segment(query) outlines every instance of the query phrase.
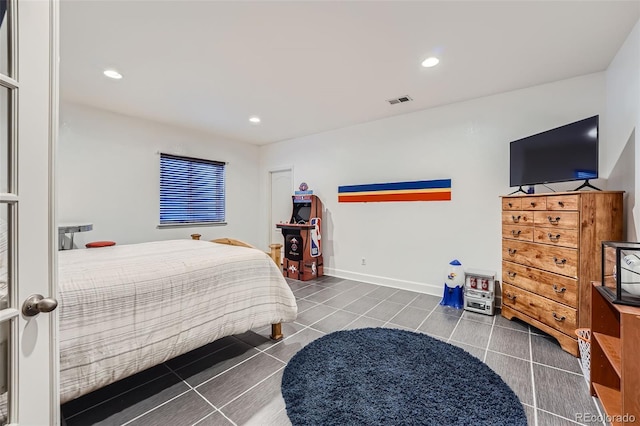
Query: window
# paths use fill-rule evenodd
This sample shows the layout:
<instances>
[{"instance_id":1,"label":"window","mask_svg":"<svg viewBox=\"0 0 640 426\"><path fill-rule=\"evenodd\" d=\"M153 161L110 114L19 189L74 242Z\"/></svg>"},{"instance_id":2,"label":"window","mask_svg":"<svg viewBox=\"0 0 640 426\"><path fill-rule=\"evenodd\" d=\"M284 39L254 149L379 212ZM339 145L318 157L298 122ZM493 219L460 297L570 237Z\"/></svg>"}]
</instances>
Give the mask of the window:
<instances>
[{"instance_id":1,"label":"window","mask_svg":"<svg viewBox=\"0 0 640 426\"><path fill-rule=\"evenodd\" d=\"M160 165L160 225L202 224L225 223L225 163L221 162L165 154L161 154Z\"/></svg>"}]
</instances>

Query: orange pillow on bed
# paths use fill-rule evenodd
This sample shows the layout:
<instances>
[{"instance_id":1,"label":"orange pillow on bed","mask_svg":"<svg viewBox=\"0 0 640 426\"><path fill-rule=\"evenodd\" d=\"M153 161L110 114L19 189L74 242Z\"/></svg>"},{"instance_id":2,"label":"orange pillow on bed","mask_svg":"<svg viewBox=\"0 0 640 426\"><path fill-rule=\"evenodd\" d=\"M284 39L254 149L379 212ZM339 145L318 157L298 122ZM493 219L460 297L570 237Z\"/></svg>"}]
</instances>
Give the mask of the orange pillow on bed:
<instances>
[{"instance_id":1,"label":"orange pillow on bed","mask_svg":"<svg viewBox=\"0 0 640 426\"><path fill-rule=\"evenodd\" d=\"M117 244L113 241L94 241L96 242L91 242L86 244L86 248L94 248L112 246L116 245Z\"/></svg>"}]
</instances>

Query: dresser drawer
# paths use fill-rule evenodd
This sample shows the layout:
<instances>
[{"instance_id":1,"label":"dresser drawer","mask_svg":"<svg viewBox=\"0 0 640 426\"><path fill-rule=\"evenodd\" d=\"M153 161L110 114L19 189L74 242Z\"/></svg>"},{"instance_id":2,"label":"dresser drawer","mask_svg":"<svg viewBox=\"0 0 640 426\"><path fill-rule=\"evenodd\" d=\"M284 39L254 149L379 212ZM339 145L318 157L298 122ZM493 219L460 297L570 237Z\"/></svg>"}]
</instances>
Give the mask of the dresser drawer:
<instances>
[{"instance_id":1,"label":"dresser drawer","mask_svg":"<svg viewBox=\"0 0 640 426\"><path fill-rule=\"evenodd\" d=\"M533 212L519 211L502 211L502 225L533 225Z\"/></svg>"},{"instance_id":2,"label":"dresser drawer","mask_svg":"<svg viewBox=\"0 0 640 426\"><path fill-rule=\"evenodd\" d=\"M505 211L510 211L521 210L521 198L502 198L502 210Z\"/></svg>"},{"instance_id":3,"label":"dresser drawer","mask_svg":"<svg viewBox=\"0 0 640 426\"><path fill-rule=\"evenodd\" d=\"M577 308L577 279L571 278L510 262L503 261L502 264L502 277L503 283L507 283L528 291L533 292L545 297L574 308Z\"/></svg>"},{"instance_id":4,"label":"dresser drawer","mask_svg":"<svg viewBox=\"0 0 640 426\"><path fill-rule=\"evenodd\" d=\"M560 195L558 196L550 196L546 197L547 210L552 210L557 211L561 210L570 211L575 211L579 210L579 195Z\"/></svg>"},{"instance_id":5,"label":"dresser drawer","mask_svg":"<svg viewBox=\"0 0 640 426\"><path fill-rule=\"evenodd\" d=\"M536 227L534 233L534 242L559 246L563 247L578 248L578 229L545 228ZM504 231L503 232L503 238L505 238Z\"/></svg>"},{"instance_id":6,"label":"dresser drawer","mask_svg":"<svg viewBox=\"0 0 640 426\"><path fill-rule=\"evenodd\" d=\"M579 217L579 212L547 211L535 211L533 214L533 221L536 226L569 229L578 229Z\"/></svg>"},{"instance_id":7,"label":"dresser drawer","mask_svg":"<svg viewBox=\"0 0 640 426\"><path fill-rule=\"evenodd\" d=\"M578 251L576 249L546 245L508 239L502 239L502 259L508 261L525 265L571 277L577 278Z\"/></svg>"},{"instance_id":8,"label":"dresser drawer","mask_svg":"<svg viewBox=\"0 0 640 426\"><path fill-rule=\"evenodd\" d=\"M527 226L503 225L502 230L502 238L508 238L517 240L528 241L533 241L534 239L533 235L534 233L533 227Z\"/></svg>"},{"instance_id":9,"label":"dresser drawer","mask_svg":"<svg viewBox=\"0 0 640 426\"><path fill-rule=\"evenodd\" d=\"M543 197L536 197L522 198L521 204L522 206L522 210L546 210L546 197L542 196Z\"/></svg>"},{"instance_id":10,"label":"dresser drawer","mask_svg":"<svg viewBox=\"0 0 640 426\"><path fill-rule=\"evenodd\" d=\"M577 327L577 310L572 308L503 282L502 291L502 303L511 308L521 312L551 327L568 335L572 335Z\"/></svg>"}]
</instances>

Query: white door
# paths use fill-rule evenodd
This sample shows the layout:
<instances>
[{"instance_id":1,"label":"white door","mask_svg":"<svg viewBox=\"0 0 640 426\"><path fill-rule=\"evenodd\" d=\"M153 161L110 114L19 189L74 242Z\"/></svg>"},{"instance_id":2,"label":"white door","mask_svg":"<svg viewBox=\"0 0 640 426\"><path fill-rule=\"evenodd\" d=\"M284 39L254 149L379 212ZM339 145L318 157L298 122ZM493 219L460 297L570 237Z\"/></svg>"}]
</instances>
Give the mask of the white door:
<instances>
[{"instance_id":1,"label":"white door","mask_svg":"<svg viewBox=\"0 0 640 426\"><path fill-rule=\"evenodd\" d=\"M288 223L292 214L292 198L293 192L292 177L292 173L291 169L283 169L285 170L270 171L271 191L270 238L270 243L277 243L284 244L284 239L281 230L275 227L277 223Z\"/></svg>"},{"instance_id":2,"label":"white door","mask_svg":"<svg viewBox=\"0 0 640 426\"><path fill-rule=\"evenodd\" d=\"M0 142L0 382L0 424L41 425L57 424L59 420L57 335L56 312L45 313L55 308L56 237L53 192L53 158L57 128L57 61L50 58L57 58L57 1L0 0ZM32 295L42 295L45 300L31 302L31 310L23 313L24 302Z\"/></svg>"}]
</instances>

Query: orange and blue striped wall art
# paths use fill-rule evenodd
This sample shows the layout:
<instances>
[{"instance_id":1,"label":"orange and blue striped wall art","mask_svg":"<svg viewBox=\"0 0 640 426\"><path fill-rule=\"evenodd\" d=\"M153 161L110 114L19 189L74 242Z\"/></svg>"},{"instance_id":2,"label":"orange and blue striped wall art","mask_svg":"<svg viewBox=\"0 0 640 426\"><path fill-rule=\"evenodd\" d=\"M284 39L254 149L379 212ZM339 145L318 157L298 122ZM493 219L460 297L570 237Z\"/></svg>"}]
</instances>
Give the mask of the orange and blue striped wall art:
<instances>
[{"instance_id":1,"label":"orange and blue striped wall art","mask_svg":"<svg viewBox=\"0 0 640 426\"><path fill-rule=\"evenodd\" d=\"M379 202L402 201L447 201L451 200L451 179L441 179L439 180L416 181L389 183L383 183L356 185L339 186L338 191L338 202Z\"/></svg>"}]
</instances>

